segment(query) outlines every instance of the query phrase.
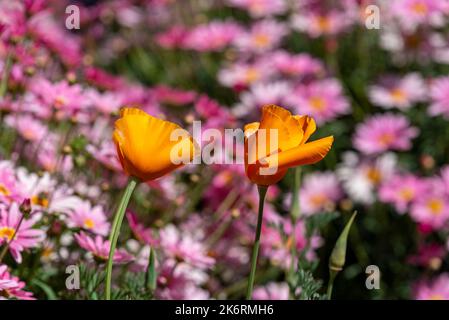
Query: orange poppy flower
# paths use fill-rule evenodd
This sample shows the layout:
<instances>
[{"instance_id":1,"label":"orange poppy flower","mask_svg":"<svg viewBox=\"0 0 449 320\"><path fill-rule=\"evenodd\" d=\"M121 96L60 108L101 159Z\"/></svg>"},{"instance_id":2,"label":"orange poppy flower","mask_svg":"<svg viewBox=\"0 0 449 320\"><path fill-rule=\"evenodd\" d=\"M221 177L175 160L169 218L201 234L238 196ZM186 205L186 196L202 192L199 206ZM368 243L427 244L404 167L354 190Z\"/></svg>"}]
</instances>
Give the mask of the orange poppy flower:
<instances>
[{"instance_id":1,"label":"orange poppy flower","mask_svg":"<svg viewBox=\"0 0 449 320\"><path fill-rule=\"evenodd\" d=\"M137 178L143 181L148 181L156 179L174 170L193 159L195 148L193 140L186 130L174 123L156 118L137 108L123 108L120 113L120 117L115 123L115 129L113 133L113 139L116 145L118 156L123 169L129 175Z\"/></svg>"},{"instance_id":2,"label":"orange poppy flower","mask_svg":"<svg viewBox=\"0 0 449 320\"><path fill-rule=\"evenodd\" d=\"M331 148L334 138L330 136L317 140L311 142L307 142L316 129L315 121L311 117L304 115L293 115L287 110L281 107L274 105L269 105L262 108L262 112L261 121L248 124L244 127L245 137L245 168L246 174L251 181L257 185L266 186L274 184L281 180L285 175L288 169L293 167L315 163L323 159L327 154Z\"/></svg>"}]
</instances>

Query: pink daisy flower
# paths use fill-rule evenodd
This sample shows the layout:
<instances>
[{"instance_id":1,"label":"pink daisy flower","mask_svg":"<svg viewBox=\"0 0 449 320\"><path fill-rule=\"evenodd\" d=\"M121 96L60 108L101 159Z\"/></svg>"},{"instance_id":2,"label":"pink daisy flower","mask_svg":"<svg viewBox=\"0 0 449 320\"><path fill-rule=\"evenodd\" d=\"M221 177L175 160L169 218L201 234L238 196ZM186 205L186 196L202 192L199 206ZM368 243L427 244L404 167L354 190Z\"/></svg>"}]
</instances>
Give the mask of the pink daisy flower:
<instances>
[{"instance_id":1,"label":"pink daisy flower","mask_svg":"<svg viewBox=\"0 0 449 320\"><path fill-rule=\"evenodd\" d=\"M103 114L107 115L118 112L123 103L120 95L116 94L112 92L107 92L101 93L94 89L86 90L85 95L87 99L89 104L93 107L99 112Z\"/></svg>"},{"instance_id":2,"label":"pink daisy flower","mask_svg":"<svg viewBox=\"0 0 449 320\"><path fill-rule=\"evenodd\" d=\"M421 24L434 24L443 18L442 15L446 6L445 1L439 0L399 0L395 1L389 9L391 11L392 15L398 18L404 28L411 29L415 28Z\"/></svg>"},{"instance_id":3,"label":"pink daisy flower","mask_svg":"<svg viewBox=\"0 0 449 320\"><path fill-rule=\"evenodd\" d=\"M168 49L180 48L184 47L186 38L188 34L188 32L186 28L182 26L174 26L169 29L163 32L156 35L155 38L156 42L162 47Z\"/></svg>"},{"instance_id":4,"label":"pink daisy flower","mask_svg":"<svg viewBox=\"0 0 449 320\"><path fill-rule=\"evenodd\" d=\"M358 125L353 139L353 143L356 149L366 154L372 154L381 153L390 150L406 151L412 147L411 140L417 136L419 131L416 127L411 127L407 118L401 115L396 115L387 113L389 114L375 115L364 122Z\"/></svg>"},{"instance_id":5,"label":"pink daisy flower","mask_svg":"<svg viewBox=\"0 0 449 320\"><path fill-rule=\"evenodd\" d=\"M414 299L419 300L449 300L449 274L443 273L435 278L430 280L419 281L414 287Z\"/></svg>"},{"instance_id":6,"label":"pink daisy flower","mask_svg":"<svg viewBox=\"0 0 449 320\"><path fill-rule=\"evenodd\" d=\"M257 18L279 14L283 14L287 9L287 4L285 0L227 0L230 6L232 6L247 10L252 17Z\"/></svg>"},{"instance_id":7,"label":"pink daisy flower","mask_svg":"<svg viewBox=\"0 0 449 320\"><path fill-rule=\"evenodd\" d=\"M184 48L200 51L218 51L222 50L230 44L241 32L241 28L235 23L231 21L212 21L207 24L199 25L189 32L185 40Z\"/></svg>"},{"instance_id":8,"label":"pink daisy flower","mask_svg":"<svg viewBox=\"0 0 449 320\"><path fill-rule=\"evenodd\" d=\"M289 300L289 287L287 283L281 283L271 282L262 287L260 286L254 289L252 298L255 300Z\"/></svg>"},{"instance_id":9,"label":"pink daisy flower","mask_svg":"<svg viewBox=\"0 0 449 320\"><path fill-rule=\"evenodd\" d=\"M302 11L303 13L293 15L291 23L293 28L299 31L306 32L310 37L315 38L322 36L336 35L340 33L345 30L351 21L345 14L341 12L336 10L332 10L326 13L319 13L321 12L305 9L303 7Z\"/></svg>"},{"instance_id":10,"label":"pink daisy flower","mask_svg":"<svg viewBox=\"0 0 449 320\"><path fill-rule=\"evenodd\" d=\"M417 222L422 225L427 226L433 229L440 229L446 226L449 220L449 200L444 194L436 192L431 192L429 193L423 194L412 204L410 212L411 217Z\"/></svg>"},{"instance_id":11,"label":"pink daisy flower","mask_svg":"<svg viewBox=\"0 0 449 320\"><path fill-rule=\"evenodd\" d=\"M33 293L29 292L23 290L26 284L18 278L10 274L6 265L0 265L0 300L10 299L29 300L34 300Z\"/></svg>"},{"instance_id":12,"label":"pink daisy flower","mask_svg":"<svg viewBox=\"0 0 449 320\"><path fill-rule=\"evenodd\" d=\"M82 248L86 250L92 254L95 258L103 262L108 260L110 247L110 243L108 240L104 240L101 236L98 235L93 238L90 237L83 232L79 232L81 233L75 234L75 238L80 246ZM125 263L130 261L134 258L124 249L117 249L114 254L113 261L116 263Z\"/></svg>"},{"instance_id":13,"label":"pink daisy flower","mask_svg":"<svg viewBox=\"0 0 449 320\"><path fill-rule=\"evenodd\" d=\"M218 74L218 79L221 84L227 87L231 87L237 91L240 91L250 86L255 83L264 81L269 79L273 72L272 68L268 65L260 63L253 63L251 64L238 62L226 68L220 70Z\"/></svg>"},{"instance_id":14,"label":"pink daisy flower","mask_svg":"<svg viewBox=\"0 0 449 320\"><path fill-rule=\"evenodd\" d=\"M15 128L22 137L26 140L34 142L38 142L46 136L48 129L43 123L29 115L19 115L21 116L14 115L10 115L5 119L5 123L11 127Z\"/></svg>"},{"instance_id":15,"label":"pink daisy flower","mask_svg":"<svg viewBox=\"0 0 449 320\"><path fill-rule=\"evenodd\" d=\"M288 34L288 30L286 26L282 23L272 20L267 19L255 23L251 26L251 30L242 34L235 39L235 45L243 51L247 51L251 52L260 53L268 51L277 47L281 42L283 37Z\"/></svg>"},{"instance_id":16,"label":"pink daisy flower","mask_svg":"<svg viewBox=\"0 0 449 320\"><path fill-rule=\"evenodd\" d=\"M428 268L431 268L440 265L442 261L446 254L446 251L444 246L440 244L434 243L428 244L421 244L418 248L418 252L407 259L408 262L414 265L421 266Z\"/></svg>"},{"instance_id":17,"label":"pink daisy flower","mask_svg":"<svg viewBox=\"0 0 449 320\"><path fill-rule=\"evenodd\" d=\"M427 112L432 116L436 116L441 115L448 119L449 119L449 76L445 76L447 77L443 77L435 79L431 82L430 90L431 104Z\"/></svg>"},{"instance_id":18,"label":"pink daisy flower","mask_svg":"<svg viewBox=\"0 0 449 320\"><path fill-rule=\"evenodd\" d=\"M403 175L396 175L382 184L379 190L379 197L382 202L393 204L397 211L402 214L406 212L410 204L424 193L427 188L427 184L421 179L411 174L407 174Z\"/></svg>"},{"instance_id":19,"label":"pink daisy flower","mask_svg":"<svg viewBox=\"0 0 449 320\"><path fill-rule=\"evenodd\" d=\"M5 203L9 203L13 201L18 201L21 197L20 198L21 193L15 175L14 169L12 165L9 161L0 161L0 202Z\"/></svg>"},{"instance_id":20,"label":"pink daisy flower","mask_svg":"<svg viewBox=\"0 0 449 320\"><path fill-rule=\"evenodd\" d=\"M181 235L180 231L173 225L169 225L160 231L160 245L163 249L168 257L172 258L178 261L182 261L198 268L209 268L213 266L215 262L213 258L208 256L206 247L203 242L196 239L191 235L183 232Z\"/></svg>"},{"instance_id":21,"label":"pink daisy flower","mask_svg":"<svg viewBox=\"0 0 449 320\"><path fill-rule=\"evenodd\" d=\"M109 229L110 225L108 222L105 214L102 207L99 205L92 207L89 201L83 201L70 212L67 215L67 225L72 228L79 228L90 231L96 234L100 235L105 236L109 233Z\"/></svg>"},{"instance_id":22,"label":"pink daisy flower","mask_svg":"<svg viewBox=\"0 0 449 320\"><path fill-rule=\"evenodd\" d=\"M307 175L303 182L299 193L301 206L301 212L308 215L325 211L330 211L334 209L337 203L341 198L343 194L337 178L335 174L331 172L320 172Z\"/></svg>"},{"instance_id":23,"label":"pink daisy flower","mask_svg":"<svg viewBox=\"0 0 449 320\"><path fill-rule=\"evenodd\" d=\"M146 228L143 224L139 223L137 215L133 212L129 210L127 210L126 216L131 230L132 230L133 234L137 240L145 244L149 244L151 246L158 244L158 240L155 238L151 228Z\"/></svg>"},{"instance_id":24,"label":"pink daisy flower","mask_svg":"<svg viewBox=\"0 0 449 320\"><path fill-rule=\"evenodd\" d=\"M37 221L36 216L28 219L23 219L19 228L19 224L23 214L20 212L18 204L14 202L7 208L2 206L0 209L0 244L4 245L9 242L9 251L17 263L22 263L22 252L28 249L38 247L42 243L46 236L45 232L42 230L33 228Z\"/></svg>"},{"instance_id":25,"label":"pink daisy flower","mask_svg":"<svg viewBox=\"0 0 449 320\"><path fill-rule=\"evenodd\" d=\"M151 92L159 103L165 103L175 105L185 105L193 102L196 97L196 92L192 91L186 91L173 88L163 85L158 85L151 90Z\"/></svg>"},{"instance_id":26,"label":"pink daisy flower","mask_svg":"<svg viewBox=\"0 0 449 320\"><path fill-rule=\"evenodd\" d=\"M426 96L426 87L422 78L417 73L411 73L402 78L392 76L384 78L379 84L371 86L369 89L369 96L372 102L373 103L386 109L395 108L403 110L408 109L418 102L425 100Z\"/></svg>"},{"instance_id":27,"label":"pink daisy flower","mask_svg":"<svg viewBox=\"0 0 449 320\"><path fill-rule=\"evenodd\" d=\"M280 50L268 56L266 60L271 63L276 70L284 75L292 77L303 77L309 75L315 75L319 74L324 73L324 67L321 61L312 57L308 54L303 53L293 55L286 51Z\"/></svg>"},{"instance_id":28,"label":"pink daisy flower","mask_svg":"<svg viewBox=\"0 0 449 320\"><path fill-rule=\"evenodd\" d=\"M309 115L315 119L318 124L322 124L336 118L341 115L347 114L350 110L350 104L343 94L343 90L340 83L335 79L327 79L311 82L310 84L298 86L290 96L286 99L289 105L290 105L295 109L295 113Z\"/></svg>"}]
</instances>

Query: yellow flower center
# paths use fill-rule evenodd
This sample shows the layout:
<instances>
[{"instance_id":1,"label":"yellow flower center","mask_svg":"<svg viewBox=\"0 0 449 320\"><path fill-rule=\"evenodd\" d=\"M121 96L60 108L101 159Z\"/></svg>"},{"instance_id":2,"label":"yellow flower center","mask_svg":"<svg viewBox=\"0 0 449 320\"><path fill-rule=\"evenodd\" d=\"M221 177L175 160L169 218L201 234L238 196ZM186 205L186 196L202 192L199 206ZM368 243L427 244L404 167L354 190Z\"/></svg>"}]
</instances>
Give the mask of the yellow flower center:
<instances>
[{"instance_id":1,"label":"yellow flower center","mask_svg":"<svg viewBox=\"0 0 449 320\"><path fill-rule=\"evenodd\" d=\"M317 195L313 195L310 199L311 203L315 206L322 206L326 200L326 197L324 195L320 194L315 194Z\"/></svg>"},{"instance_id":2,"label":"yellow flower center","mask_svg":"<svg viewBox=\"0 0 449 320\"><path fill-rule=\"evenodd\" d=\"M422 15L426 15L428 12L428 7L425 3L421 2L415 2L411 7L412 11L418 14Z\"/></svg>"},{"instance_id":3,"label":"yellow flower center","mask_svg":"<svg viewBox=\"0 0 449 320\"><path fill-rule=\"evenodd\" d=\"M429 300L444 300L444 296L442 294L434 293L433 295L432 293L429 297Z\"/></svg>"},{"instance_id":4,"label":"yellow flower center","mask_svg":"<svg viewBox=\"0 0 449 320\"><path fill-rule=\"evenodd\" d=\"M0 194L4 195L5 196L9 196L11 193L8 188L7 188L2 184L0 184Z\"/></svg>"},{"instance_id":5,"label":"yellow flower center","mask_svg":"<svg viewBox=\"0 0 449 320\"><path fill-rule=\"evenodd\" d=\"M394 136L392 134L388 133L384 133L379 136L379 142L382 144L387 146L391 144L394 140Z\"/></svg>"},{"instance_id":6,"label":"yellow flower center","mask_svg":"<svg viewBox=\"0 0 449 320\"><path fill-rule=\"evenodd\" d=\"M248 68L245 74L245 81L248 83L252 83L259 79L259 72L254 68Z\"/></svg>"},{"instance_id":7,"label":"yellow flower center","mask_svg":"<svg viewBox=\"0 0 449 320\"><path fill-rule=\"evenodd\" d=\"M404 91L398 88L394 89L390 92L391 97L395 102L400 103L404 102L406 99L406 95Z\"/></svg>"},{"instance_id":8,"label":"yellow flower center","mask_svg":"<svg viewBox=\"0 0 449 320\"><path fill-rule=\"evenodd\" d=\"M260 48L264 48L265 47L269 44L270 40L269 36L261 33L254 36L253 41L256 46Z\"/></svg>"},{"instance_id":9,"label":"yellow flower center","mask_svg":"<svg viewBox=\"0 0 449 320\"><path fill-rule=\"evenodd\" d=\"M369 168L367 172L367 178L374 184L379 184L382 178L381 172L377 169L373 167L374 168Z\"/></svg>"},{"instance_id":10,"label":"yellow flower center","mask_svg":"<svg viewBox=\"0 0 449 320\"><path fill-rule=\"evenodd\" d=\"M330 30L331 28L330 20L328 17L324 16L320 16L318 17L317 18L317 25L318 27L321 32L326 32Z\"/></svg>"},{"instance_id":11,"label":"yellow flower center","mask_svg":"<svg viewBox=\"0 0 449 320\"><path fill-rule=\"evenodd\" d=\"M427 204L427 206L430 210L433 215L437 216L441 214L442 212L443 207L443 203L441 200L437 199L431 199Z\"/></svg>"},{"instance_id":12,"label":"yellow flower center","mask_svg":"<svg viewBox=\"0 0 449 320\"><path fill-rule=\"evenodd\" d=\"M0 229L0 239L6 239L7 241L11 241L12 237L14 236L15 230L14 228L8 227L3 227L1 228Z\"/></svg>"},{"instance_id":13,"label":"yellow flower center","mask_svg":"<svg viewBox=\"0 0 449 320\"><path fill-rule=\"evenodd\" d=\"M67 102L65 97L63 96L57 96L54 101L54 104L55 108L59 108L63 107L66 103Z\"/></svg>"},{"instance_id":14,"label":"yellow flower center","mask_svg":"<svg viewBox=\"0 0 449 320\"><path fill-rule=\"evenodd\" d=\"M31 198L31 203L35 205L38 205L45 208L48 208L49 204L49 201L47 197L42 195L36 195Z\"/></svg>"},{"instance_id":15,"label":"yellow flower center","mask_svg":"<svg viewBox=\"0 0 449 320\"><path fill-rule=\"evenodd\" d=\"M95 225L95 222L90 218L86 218L84 221L84 227L87 229L93 229Z\"/></svg>"},{"instance_id":16,"label":"yellow flower center","mask_svg":"<svg viewBox=\"0 0 449 320\"><path fill-rule=\"evenodd\" d=\"M310 98L309 102L311 106L314 110L320 111L324 109L325 109L325 101L323 98L319 97L313 97L311 98Z\"/></svg>"},{"instance_id":17,"label":"yellow flower center","mask_svg":"<svg viewBox=\"0 0 449 320\"><path fill-rule=\"evenodd\" d=\"M404 201L409 201L413 199L414 194L413 190L409 187L405 187L401 189L399 193L401 199L406 200Z\"/></svg>"}]
</instances>

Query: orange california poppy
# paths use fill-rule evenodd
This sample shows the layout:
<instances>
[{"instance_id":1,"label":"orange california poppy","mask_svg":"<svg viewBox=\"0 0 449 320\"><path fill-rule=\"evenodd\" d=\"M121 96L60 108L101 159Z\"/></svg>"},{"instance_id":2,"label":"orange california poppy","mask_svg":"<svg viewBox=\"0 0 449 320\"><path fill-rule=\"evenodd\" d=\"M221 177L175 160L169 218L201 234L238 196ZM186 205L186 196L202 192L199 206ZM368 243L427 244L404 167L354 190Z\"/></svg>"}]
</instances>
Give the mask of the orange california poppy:
<instances>
[{"instance_id":1,"label":"orange california poppy","mask_svg":"<svg viewBox=\"0 0 449 320\"><path fill-rule=\"evenodd\" d=\"M261 121L248 124L244 127L245 137L245 168L246 174L251 181L257 185L266 186L277 183L284 177L288 169L297 166L316 163L324 158L331 148L334 138L330 136L310 142L306 142L316 129L315 121L311 117L304 115L293 115L287 110L281 107L274 105L267 105L262 108L262 112Z\"/></svg>"},{"instance_id":2,"label":"orange california poppy","mask_svg":"<svg viewBox=\"0 0 449 320\"><path fill-rule=\"evenodd\" d=\"M174 170L193 159L195 148L193 140L187 132L176 124L156 118L137 108L123 108L120 113L120 117L115 123L115 129L113 133L113 139L116 145L118 156L123 169L129 175L137 178L143 181L148 181L156 179Z\"/></svg>"}]
</instances>

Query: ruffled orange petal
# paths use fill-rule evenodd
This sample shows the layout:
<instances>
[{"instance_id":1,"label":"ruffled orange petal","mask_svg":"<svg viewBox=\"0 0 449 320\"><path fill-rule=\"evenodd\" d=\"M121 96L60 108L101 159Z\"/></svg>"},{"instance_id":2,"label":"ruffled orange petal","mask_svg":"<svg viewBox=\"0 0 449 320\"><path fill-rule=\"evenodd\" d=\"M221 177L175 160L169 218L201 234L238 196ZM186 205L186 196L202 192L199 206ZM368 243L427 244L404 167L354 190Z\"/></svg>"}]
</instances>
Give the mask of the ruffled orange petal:
<instances>
[{"instance_id":1,"label":"ruffled orange petal","mask_svg":"<svg viewBox=\"0 0 449 320\"><path fill-rule=\"evenodd\" d=\"M329 136L324 138L310 142L280 153L270 156L265 159L269 167L278 167L278 170L284 170L293 167L301 165L313 164L323 159L331 149L332 144L334 140L333 136Z\"/></svg>"}]
</instances>

